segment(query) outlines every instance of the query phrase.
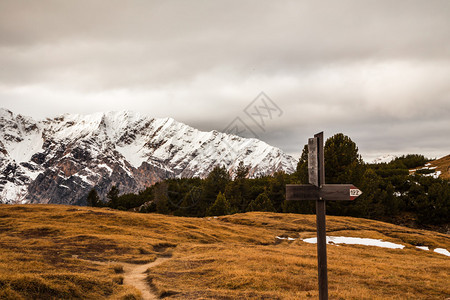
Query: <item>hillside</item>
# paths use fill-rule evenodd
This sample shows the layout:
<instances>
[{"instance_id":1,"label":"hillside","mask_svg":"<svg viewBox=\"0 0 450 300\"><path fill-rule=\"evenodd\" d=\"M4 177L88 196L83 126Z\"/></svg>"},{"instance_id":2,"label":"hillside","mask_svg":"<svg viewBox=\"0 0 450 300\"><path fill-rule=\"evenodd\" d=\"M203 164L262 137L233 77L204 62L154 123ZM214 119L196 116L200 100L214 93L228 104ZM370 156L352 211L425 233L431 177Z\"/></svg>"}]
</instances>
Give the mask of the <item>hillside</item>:
<instances>
[{"instance_id":1,"label":"hillside","mask_svg":"<svg viewBox=\"0 0 450 300\"><path fill-rule=\"evenodd\" d=\"M426 170L432 173L428 173L437 176L443 179L450 180L450 154L439 159L432 161L431 161L424 166L411 170L410 171L411 174L422 171L422 172Z\"/></svg>"},{"instance_id":2,"label":"hillside","mask_svg":"<svg viewBox=\"0 0 450 300\"><path fill-rule=\"evenodd\" d=\"M315 215L263 213L257 212L219 217L191 218L124 212L107 209L56 205L0 205L0 299L47 299L51 298L94 299L139 299L142 288L138 284L137 270L145 263L156 262L148 271L149 291L167 299L292 299L317 298L316 245L302 241L315 236ZM450 236L434 232L411 229L371 220L346 217L327 217L327 225L329 236L379 239L395 244L398 249L360 245L332 244L328 246L329 281L330 297L337 299L404 299L408 298L444 299L450 296L449 281L450 257L439 253L450 249ZM415 246L429 247L428 252ZM147 283L139 281L145 287Z\"/></svg>"}]
</instances>

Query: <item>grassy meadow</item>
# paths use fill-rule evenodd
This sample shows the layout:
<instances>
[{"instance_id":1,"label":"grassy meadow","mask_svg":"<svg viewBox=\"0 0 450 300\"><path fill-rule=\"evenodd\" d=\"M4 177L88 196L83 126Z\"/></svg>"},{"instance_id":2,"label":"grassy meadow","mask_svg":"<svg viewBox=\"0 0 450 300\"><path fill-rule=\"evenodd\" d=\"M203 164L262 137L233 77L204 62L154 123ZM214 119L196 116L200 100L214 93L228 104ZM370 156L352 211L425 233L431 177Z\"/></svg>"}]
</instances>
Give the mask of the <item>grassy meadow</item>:
<instances>
[{"instance_id":1,"label":"grassy meadow","mask_svg":"<svg viewBox=\"0 0 450 300\"><path fill-rule=\"evenodd\" d=\"M256 212L219 217L195 218L177 217L154 214L142 214L97 208L56 205L0 205L0 299L141 299L140 290L123 284L122 264L141 264L151 262L160 257L170 258L163 263L148 270L148 283L161 298L169 299L317 299L317 272L316 245L305 243L301 239L315 236L315 216ZM373 238L405 245L405 249L389 249L371 246L351 245L328 245L328 258L329 295L331 299L444 299L450 297L450 257L429 251L419 250L416 246L450 249L450 236L430 231L412 229L371 220L328 216L327 221L328 235ZM296 238L296 240L280 240L275 236Z\"/></svg>"}]
</instances>

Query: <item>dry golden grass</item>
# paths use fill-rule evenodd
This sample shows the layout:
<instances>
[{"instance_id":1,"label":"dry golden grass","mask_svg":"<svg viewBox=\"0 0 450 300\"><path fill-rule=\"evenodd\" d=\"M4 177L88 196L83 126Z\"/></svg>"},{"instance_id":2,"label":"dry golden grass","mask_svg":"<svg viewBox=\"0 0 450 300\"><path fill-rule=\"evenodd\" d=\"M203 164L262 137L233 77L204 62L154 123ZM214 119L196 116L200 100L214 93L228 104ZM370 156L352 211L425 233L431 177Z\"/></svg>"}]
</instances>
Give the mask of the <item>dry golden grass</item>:
<instances>
[{"instance_id":1,"label":"dry golden grass","mask_svg":"<svg viewBox=\"0 0 450 300\"><path fill-rule=\"evenodd\" d=\"M429 162L429 167L435 167L435 171L440 171L441 173L439 177L442 179L450 180L450 154L439 159L432 161ZM410 174L415 174L416 170L421 168L419 167L420 168L415 168L412 170L410 170Z\"/></svg>"},{"instance_id":2,"label":"dry golden grass","mask_svg":"<svg viewBox=\"0 0 450 300\"><path fill-rule=\"evenodd\" d=\"M433 161L430 162L431 166L437 167L436 168L437 171L441 171L441 173L440 177L443 179L445 179L450 180L450 155L448 155L446 156L441 158L437 160Z\"/></svg>"},{"instance_id":3,"label":"dry golden grass","mask_svg":"<svg viewBox=\"0 0 450 300\"><path fill-rule=\"evenodd\" d=\"M0 299L140 299L140 291L122 284L121 263L143 263L152 261L159 257L173 257L164 263L148 270L148 281L166 299L292 299L317 298L317 276L316 245L305 243L298 239L294 241L278 240L274 236L301 238L315 237L315 216L306 215L263 213L258 212L213 218L186 218L149 214L140 214L93 208L50 205L0 205ZM342 217L327 217L328 235L376 238L405 245L405 249L388 249L376 247L350 245L328 246L328 262L330 299L444 299L450 296L449 282L450 258L430 251L418 250L415 244L450 249L450 237L444 234L407 228L370 220ZM93 261L112 262L100 264Z\"/></svg>"}]
</instances>

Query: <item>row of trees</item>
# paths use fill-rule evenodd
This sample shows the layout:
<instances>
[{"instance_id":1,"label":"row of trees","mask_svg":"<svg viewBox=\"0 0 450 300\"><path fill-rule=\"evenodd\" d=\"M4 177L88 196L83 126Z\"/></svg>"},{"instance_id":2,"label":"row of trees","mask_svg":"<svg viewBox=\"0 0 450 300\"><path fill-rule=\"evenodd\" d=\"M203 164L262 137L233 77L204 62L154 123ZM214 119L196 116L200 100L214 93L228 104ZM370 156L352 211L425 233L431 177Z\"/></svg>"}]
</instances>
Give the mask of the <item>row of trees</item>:
<instances>
[{"instance_id":1,"label":"row of trees","mask_svg":"<svg viewBox=\"0 0 450 300\"><path fill-rule=\"evenodd\" d=\"M254 179L247 179L249 169L241 163L237 169L234 181L225 167L215 167L205 179L196 178L168 179L158 183L137 194L126 194L119 196L119 188L115 186L108 192L106 201L101 201L95 189L90 190L87 199L87 204L91 206L106 206L117 209L127 210L139 207L140 212L153 212L198 217L209 215L221 215L249 211L283 211L285 177L289 176L281 172L272 177L266 177Z\"/></svg>"},{"instance_id":2,"label":"row of trees","mask_svg":"<svg viewBox=\"0 0 450 300\"><path fill-rule=\"evenodd\" d=\"M428 176L417 175L413 176L409 175L409 169L424 165L428 161L423 155L408 155L400 157L389 163L377 164L365 164L358 152L357 146L349 137L342 134L337 134L327 140L324 147L326 183L353 183L363 191L363 195L351 202L331 201L327 203L327 215L345 215L392 221L406 213L412 214L421 224L441 224L448 223L448 209L450 205L450 182ZM168 179L146 189L137 194L126 194L119 196L119 190L116 185L109 191L106 202L101 202L93 189L88 196L88 204L95 206L106 205L113 208L127 210L139 207L140 212L154 212L184 216L202 217L209 215L220 215L251 211L263 211L305 213L314 213L315 204L311 201L285 201L285 185L291 183L308 183L308 149L305 145L295 173L289 175L279 171L272 176L251 179L247 178L249 169L241 163L233 179L224 167L215 167L205 179L196 178L184 179Z\"/></svg>"}]
</instances>

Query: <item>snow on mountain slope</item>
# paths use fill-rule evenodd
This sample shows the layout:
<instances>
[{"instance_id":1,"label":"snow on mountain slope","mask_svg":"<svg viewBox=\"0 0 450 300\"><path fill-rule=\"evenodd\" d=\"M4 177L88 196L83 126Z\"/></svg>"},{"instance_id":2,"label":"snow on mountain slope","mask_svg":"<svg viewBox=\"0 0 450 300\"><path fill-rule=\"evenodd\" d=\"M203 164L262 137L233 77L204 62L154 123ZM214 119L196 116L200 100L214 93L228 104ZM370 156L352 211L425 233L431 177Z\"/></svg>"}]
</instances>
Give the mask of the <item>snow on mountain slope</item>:
<instances>
[{"instance_id":1,"label":"snow on mountain slope","mask_svg":"<svg viewBox=\"0 0 450 300\"><path fill-rule=\"evenodd\" d=\"M32 155L42 149L43 144L41 136L42 128L30 118L24 117L20 115L16 116L11 112L6 110L0 109L0 202L17 202L24 199L27 193L27 185L38 176L40 168L34 163L30 162Z\"/></svg>"},{"instance_id":2,"label":"snow on mountain slope","mask_svg":"<svg viewBox=\"0 0 450 300\"><path fill-rule=\"evenodd\" d=\"M65 114L56 118L38 121L14 113L0 108L0 201L7 203L21 202L83 204L88 191L94 186L103 197L113 184L119 183L122 192L136 192L165 178L180 177L205 177L215 165L223 165L232 173L241 160L250 168L250 176L270 175L277 171L295 172L297 160L278 149L258 140L242 138L215 131L203 132L169 118L157 119L127 111L119 112L98 113L90 115Z\"/></svg>"},{"instance_id":3,"label":"snow on mountain slope","mask_svg":"<svg viewBox=\"0 0 450 300\"><path fill-rule=\"evenodd\" d=\"M388 163L397 158L397 156L388 154L386 155L385 155L378 157L371 162L372 163L376 164L381 163Z\"/></svg>"}]
</instances>

